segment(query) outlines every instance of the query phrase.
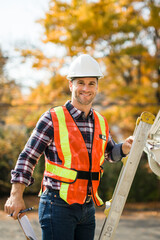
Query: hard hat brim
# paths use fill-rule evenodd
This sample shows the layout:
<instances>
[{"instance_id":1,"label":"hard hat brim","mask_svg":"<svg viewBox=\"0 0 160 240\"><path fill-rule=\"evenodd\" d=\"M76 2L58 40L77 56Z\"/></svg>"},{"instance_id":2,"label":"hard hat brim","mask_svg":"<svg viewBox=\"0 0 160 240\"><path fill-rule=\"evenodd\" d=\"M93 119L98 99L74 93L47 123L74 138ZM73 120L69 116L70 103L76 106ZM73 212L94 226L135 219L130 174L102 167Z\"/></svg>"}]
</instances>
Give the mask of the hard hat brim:
<instances>
[{"instance_id":1,"label":"hard hat brim","mask_svg":"<svg viewBox=\"0 0 160 240\"><path fill-rule=\"evenodd\" d=\"M74 79L79 78L95 78L100 79L104 77L103 75L101 76L89 76L91 75L87 76L83 76L77 75L79 76L72 75L74 76L70 75L72 76L68 75L67 74L67 79L70 80L72 80L74 77Z\"/></svg>"}]
</instances>

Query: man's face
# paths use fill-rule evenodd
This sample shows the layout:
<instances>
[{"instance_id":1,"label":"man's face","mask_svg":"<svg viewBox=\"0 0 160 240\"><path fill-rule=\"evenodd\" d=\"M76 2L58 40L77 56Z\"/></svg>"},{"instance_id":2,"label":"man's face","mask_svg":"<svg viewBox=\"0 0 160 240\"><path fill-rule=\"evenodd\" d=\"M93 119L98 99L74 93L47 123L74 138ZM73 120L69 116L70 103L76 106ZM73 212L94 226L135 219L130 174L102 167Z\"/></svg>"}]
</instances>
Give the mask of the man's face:
<instances>
[{"instance_id":1,"label":"man's face","mask_svg":"<svg viewBox=\"0 0 160 240\"><path fill-rule=\"evenodd\" d=\"M90 78L86 77L87 78L77 78L72 81L69 82L70 91L72 92L72 102L74 106L79 105L91 105L96 95L98 87L98 82L96 78L94 77L92 78L91 76Z\"/></svg>"}]
</instances>

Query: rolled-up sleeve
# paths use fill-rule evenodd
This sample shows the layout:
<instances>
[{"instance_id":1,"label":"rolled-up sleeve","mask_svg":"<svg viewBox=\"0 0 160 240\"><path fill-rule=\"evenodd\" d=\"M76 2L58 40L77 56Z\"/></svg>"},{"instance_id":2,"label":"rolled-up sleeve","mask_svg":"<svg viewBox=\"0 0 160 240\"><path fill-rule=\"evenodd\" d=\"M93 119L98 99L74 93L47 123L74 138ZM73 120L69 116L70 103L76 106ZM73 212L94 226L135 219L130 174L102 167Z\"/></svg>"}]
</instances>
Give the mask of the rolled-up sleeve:
<instances>
[{"instance_id":1,"label":"rolled-up sleeve","mask_svg":"<svg viewBox=\"0 0 160 240\"><path fill-rule=\"evenodd\" d=\"M117 144L113 139L110 133L109 134L108 141L105 153L105 159L106 161L115 162L121 161L122 158L126 156L127 155L123 154L122 149L122 143Z\"/></svg>"},{"instance_id":2,"label":"rolled-up sleeve","mask_svg":"<svg viewBox=\"0 0 160 240\"><path fill-rule=\"evenodd\" d=\"M47 146L49 146L53 138L53 125L51 120L50 113L48 110L47 112L42 115L38 122L23 150L20 154L15 167L11 172L11 183L22 183L26 185L27 186L31 185L34 181L33 177L32 177L34 169L39 159L45 150Z\"/></svg>"}]
</instances>

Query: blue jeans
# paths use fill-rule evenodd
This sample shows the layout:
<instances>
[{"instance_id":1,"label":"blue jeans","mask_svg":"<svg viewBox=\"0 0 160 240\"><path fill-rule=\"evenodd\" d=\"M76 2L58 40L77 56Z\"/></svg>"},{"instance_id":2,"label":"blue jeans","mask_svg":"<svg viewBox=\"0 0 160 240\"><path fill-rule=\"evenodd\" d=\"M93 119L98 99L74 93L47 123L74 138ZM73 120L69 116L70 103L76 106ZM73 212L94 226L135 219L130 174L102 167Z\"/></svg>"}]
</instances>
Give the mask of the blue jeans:
<instances>
[{"instance_id":1,"label":"blue jeans","mask_svg":"<svg viewBox=\"0 0 160 240\"><path fill-rule=\"evenodd\" d=\"M41 226L42 232L42 240L94 240L95 222L95 209L94 204L92 200L88 203L84 203L83 205L78 204L74 204L70 205L60 198L58 193L53 192L47 189L41 196L39 206L39 221Z\"/></svg>"}]
</instances>

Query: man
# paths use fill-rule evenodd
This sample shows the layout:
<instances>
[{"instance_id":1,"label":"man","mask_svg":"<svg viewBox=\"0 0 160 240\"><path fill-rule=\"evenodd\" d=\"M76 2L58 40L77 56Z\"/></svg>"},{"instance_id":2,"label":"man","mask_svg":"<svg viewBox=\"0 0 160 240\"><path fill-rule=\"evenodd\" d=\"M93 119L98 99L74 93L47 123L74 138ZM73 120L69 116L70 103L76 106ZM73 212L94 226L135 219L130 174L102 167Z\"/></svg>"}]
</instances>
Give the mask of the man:
<instances>
[{"instance_id":1,"label":"man","mask_svg":"<svg viewBox=\"0 0 160 240\"><path fill-rule=\"evenodd\" d=\"M101 165L103 164L105 155L106 160L120 161L122 157L129 153L133 140L131 136L122 144L116 144L110 135L107 122L105 118L91 108L92 104L97 92L99 79L103 76L97 61L87 54L83 54L74 60L69 69L68 77L69 81L69 87L72 95L71 100L66 103L65 106L54 108L42 115L24 149L20 155L14 170L12 172L12 185L11 194L5 205L5 210L8 214L12 214L15 220L20 210L25 209L25 204L23 200L23 194L25 187L33 183L32 173L34 168L43 152L46 161L39 207L39 219L42 230L42 240L91 240L94 238L95 224L95 212L94 203L99 206L104 204L98 195L97 190L102 170Z\"/></svg>"}]
</instances>

